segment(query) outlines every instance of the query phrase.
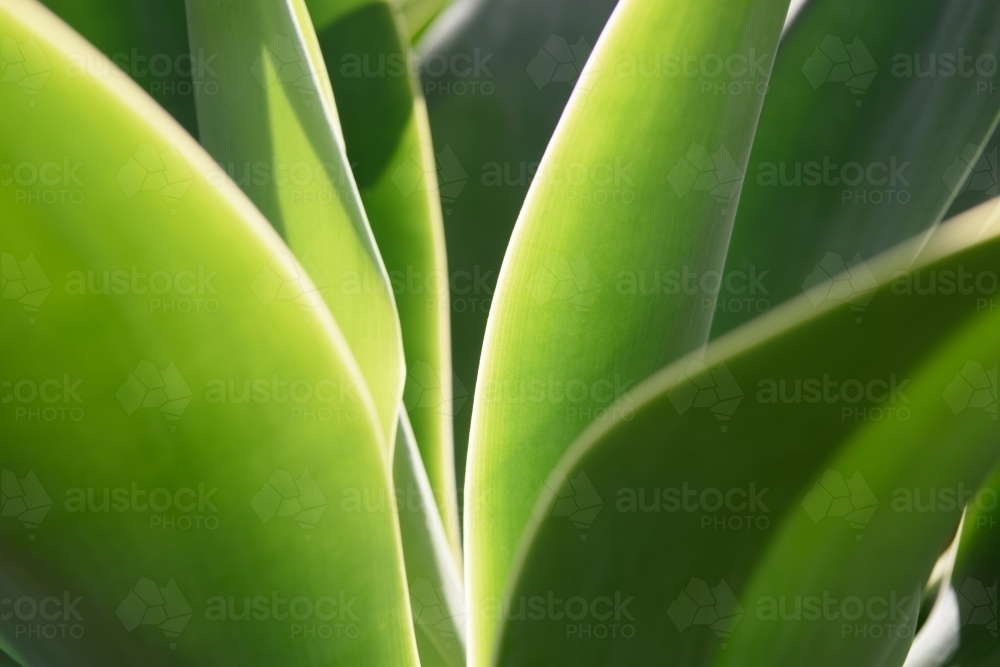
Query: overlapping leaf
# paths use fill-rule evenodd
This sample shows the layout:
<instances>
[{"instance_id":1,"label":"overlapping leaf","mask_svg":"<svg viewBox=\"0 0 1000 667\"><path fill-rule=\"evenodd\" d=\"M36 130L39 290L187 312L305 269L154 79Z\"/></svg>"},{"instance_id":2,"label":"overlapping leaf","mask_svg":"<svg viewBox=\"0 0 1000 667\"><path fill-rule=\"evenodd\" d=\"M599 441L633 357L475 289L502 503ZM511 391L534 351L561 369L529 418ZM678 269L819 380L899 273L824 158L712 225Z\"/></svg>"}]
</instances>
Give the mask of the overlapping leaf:
<instances>
[{"instance_id":1,"label":"overlapping leaf","mask_svg":"<svg viewBox=\"0 0 1000 667\"><path fill-rule=\"evenodd\" d=\"M985 294L956 295L947 281L961 271L982 279L995 270L1000 252L997 204L991 203L941 227L911 265L920 237L873 261L868 269L876 283L860 323L851 304L823 298L835 285L825 284L669 367L634 392L631 410L609 423L594 425L555 467L534 513L536 524L523 540L518 573L503 598L495 598L492 617L504 628L496 665L646 663L722 666L776 664L859 665L901 664L913 635L921 588L960 519L963 503L955 489L975 489L1000 457L995 421L976 401L964 400L963 370L970 364L994 366L1000 317L984 305ZM917 294L906 286L934 277L935 291ZM538 613L538 600L558 599ZM938 502L929 508L927 494L937 492Z\"/></svg>"},{"instance_id":2,"label":"overlapping leaf","mask_svg":"<svg viewBox=\"0 0 1000 667\"><path fill-rule=\"evenodd\" d=\"M483 614L489 600L502 594L514 549L529 518L531 503L558 458L590 421L606 419L612 402L633 384L706 341L713 311L711 294L666 289L673 276L692 272L698 277L721 268L761 96L705 96L696 81L664 74L652 84L639 75L638 64L665 52L732 53L773 53L788 2L691 3L673 2L651 4L627 1L618 6L588 62L531 187L506 255L490 317L476 391L466 486L466 572L471 611L470 659L476 666L487 663L494 626ZM651 294L649 284L662 285Z\"/></svg>"},{"instance_id":3,"label":"overlapping leaf","mask_svg":"<svg viewBox=\"0 0 1000 667\"><path fill-rule=\"evenodd\" d=\"M902 5L890 0L808 1L782 38L772 76L765 83L767 95L753 147L720 288L713 335L719 335L799 293L803 285L819 283L858 259L864 260L941 222L953 199L969 189L997 190L981 151L1000 115L1000 96L990 90L996 85L991 68L1000 49L1000 7L992 3L923 1Z\"/></svg>"},{"instance_id":4,"label":"overlapping leaf","mask_svg":"<svg viewBox=\"0 0 1000 667\"><path fill-rule=\"evenodd\" d=\"M439 158L452 290L452 344L457 396L474 391L487 319L504 253L519 211L543 153L586 60L617 0L603 0L581 3L574 0L467 0L451 5L429 29L418 45L422 67L422 88L427 101L436 154ZM455 402L454 431L458 484L463 486L472 401Z\"/></svg>"},{"instance_id":5,"label":"overlapping leaf","mask_svg":"<svg viewBox=\"0 0 1000 667\"><path fill-rule=\"evenodd\" d=\"M19 183L2 195L3 369L16 399L3 405L1 573L5 597L28 599L50 613L57 604L65 631L39 641L5 622L0 633L28 664L117 665L302 664L417 665L396 515L379 414L348 346L313 284L260 214L230 180L216 178L215 164L171 118L128 80L78 75L66 67L75 53L98 61L102 56L40 5L6 0L0 4L0 27L35 68L16 78L5 57L5 80L0 86L6 125L0 141L3 162L46 179ZM363 492L390 499L382 511L367 511L351 501Z\"/></svg>"},{"instance_id":6,"label":"overlapping leaf","mask_svg":"<svg viewBox=\"0 0 1000 667\"><path fill-rule=\"evenodd\" d=\"M452 426L453 402L449 320L448 273L433 154L422 97L415 90L413 58L390 6L382 1L354 7L355 3L332 0L314 0L308 4L312 15L327 21L317 25L318 36L335 94L348 157L379 249L388 270L402 328L402 338L408 373L403 399L456 556L459 552L459 539Z\"/></svg>"},{"instance_id":7,"label":"overlapping leaf","mask_svg":"<svg viewBox=\"0 0 1000 667\"><path fill-rule=\"evenodd\" d=\"M285 3L207 2L192 0L187 3L190 47L218 54L215 70L224 84L215 95L202 85L195 89L201 142L287 241L339 323L375 400L389 447L393 441L404 370L399 324L387 275L370 230L345 152L332 92L310 19L302 0ZM273 299L296 299L299 294L275 291Z\"/></svg>"}]
</instances>

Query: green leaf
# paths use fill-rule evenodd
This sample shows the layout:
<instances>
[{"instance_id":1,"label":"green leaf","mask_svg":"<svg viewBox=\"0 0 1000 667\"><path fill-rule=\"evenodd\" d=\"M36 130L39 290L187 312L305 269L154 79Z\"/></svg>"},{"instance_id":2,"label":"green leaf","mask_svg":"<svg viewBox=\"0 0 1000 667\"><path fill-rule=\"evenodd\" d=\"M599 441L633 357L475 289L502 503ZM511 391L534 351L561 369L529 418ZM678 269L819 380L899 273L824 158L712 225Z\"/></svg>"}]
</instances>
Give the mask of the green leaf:
<instances>
[{"instance_id":1,"label":"green leaf","mask_svg":"<svg viewBox=\"0 0 1000 667\"><path fill-rule=\"evenodd\" d=\"M422 88L426 98L436 152L441 163L449 269L453 288L451 296L452 361L456 378L454 427L455 459L459 488L464 484L472 401L460 397L474 392L488 315L504 253L527 190L584 63L615 4L615 0L488 0L474 3L456 3L431 27L417 46L424 66ZM565 61L567 51L573 56L572 76L551 80L552 51Z\"/></svg>"},{"instance_id":2,"label":"green leaf","mask_svg":"<svg viewBox=\"0 0 1000 667\"><path fill-rule=\"evenodd\" d=\"M963 504L954 496L927 510L928 489L978 488L983 476L1000 458L995 421L956 392L957 376L970 359L991 366L996 362L1000 315L982 307L981 295L956 295L945 287L926 295L905 288L916 279L945 278L959 270L980 276L994 270L1000 257L1000 212L995 201L941 227L912 264L920 236L872 261L869 270L877 284L860 324L850 303L822 298L836 284L826 283L670 366L633 391L630 412L589 429L555 467L533 512L536 521L522 539L517 572L503 598L508 610L496 665L544 665L557 659L574 664L672 664L725 666L772 664L859 665L901 664L913 634L922 587L959 520ZM522 601L549 591L577 621L555 615L517 617ZM606 632L603 642L581 640L583 632Z\"/></svg>"},{"instance_id":3,"label":"green leaf","mask_svg":"<svg viewBox=\"0 0 1000 667\"><path fill-rule=\"evenodd\" d=\"M517 542L530 516L530 502L559 458L590 421L606 419L612 401L634 383L706 341L712 314L700 295L688 293L646 295L635 288L684 265L697 273L720 270L761 97L705 96L689 79L665 78L652 85L634 69L639 56L686 49L701 53L773 52L788 2L688 3L644 3L627 0L619 5L591 56L533 182L507 252L487 330L471 432L466 492L466 571L471 614L470 662L482 666L489 659L494 627L482 614L489 599L501 595Z\"/></svg>"},{"instance_id":4,"label":"green leaf","mask_svg":"<svg viewBox=\"0 0 1000 667\"><path fill-rule=\"evenodd\" d=\"M337 13L336 21L317 26L318 37L334 89L348 156L377 244L387 268L401 322L403 346L408 369L403 398L456 557L460 554L452 424L452 398L447 260L430 135L423 101L411 80L409 44L398 33L390 5L376 1L348 12L336 11L337 0L313 0L309 10L315 17Z\"/></svg>"},{"instance_id":5,"label":"green leaf","mask_svg":"<svg viewBox=\"0 0 1000 667\"><path fill-rule=\"evenodd\" d=\"M410 426L405 415L405 409L401 411L393 464L403 549L417 644L422 667L459 667L465 664L465 650L466 646L464 589L453 551L435 502L434 495Z\"/></svg>"},{"instance_id":6,"label":"green leaf","mask_svg":"<svg viewBox=\"0 0 1000 667\"><path fill-rule=\"evenodd\" d=\"M725 268L712 336L717 336L784 301L857 257L864 260L939 223L958 192L983 186L980 179L970 186L964 181L1000 115L1000 95L988 94L993 75L981 76L1000 45L1000 5L969 0L947 3L925 0L904 5L888 0L815 1L807 3L782 39L753 146Z\"/></svg>"},{"instance_id":7,"label":"green leaf","mask_svg":"<svg viewBox=\"0 0 1000 667\"><path fill-rule=\"evenodd\" d=\"M345 152L333 97L311 21L301 0L286 4L188 1L191 48L219 54L214 68L223 83L216 95L199 86L196 97L201 142L282 235L322 294L347 339L377 406L388 447L392 445L404 374L399 324L385 268L378 253Z\"/></svg>"},{"instance_id":8,"label":"green leaf","mask_svg":"<svg viewBox=\"0 0 1000 667\"><path fill-rule=\"evenodd\" d=\"M4 639L31 664L206 665L229 661L243 665L345 664L378 666L419 664L408 615L406 584L396 511L369 512L343 501L352 492L393 499L387 455L375 405L344 337L311 283L266 221L232 182L219 178L213 160L160 108L129 80L77 75L66 67L73 53L99 60L100 54L40 5L6 0L0 3L6 79L0 88L5 124L0 140L1 161L62 176L57 186L37 181L38 200L21 201L7 188L0 200L4 327L0 331L3 373L20 399L4 404L1 450L4 512L0 527L4 597L57 598L68 632L42 642L3 626ZM296 301L273 297L296 286L304 297ZM23 70L11 69L10 54L20 55ZM399 608L407 622L398 624L391 613Z\"/></svg>"}]
</instances>

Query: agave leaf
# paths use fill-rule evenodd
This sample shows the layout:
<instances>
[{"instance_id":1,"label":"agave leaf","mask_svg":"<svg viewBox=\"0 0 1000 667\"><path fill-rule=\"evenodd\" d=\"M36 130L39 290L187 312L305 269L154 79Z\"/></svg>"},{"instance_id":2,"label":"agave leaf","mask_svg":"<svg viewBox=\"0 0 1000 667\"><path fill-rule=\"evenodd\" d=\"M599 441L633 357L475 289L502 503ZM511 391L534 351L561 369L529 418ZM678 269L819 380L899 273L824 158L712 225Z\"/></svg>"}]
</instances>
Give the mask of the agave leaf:
<instances>
[{"instance_id":1,"label":"agave leaf","mask_svg":"<svg viewBox=\"0 0 1000 667\"><path fill-rule=\"evenodd\" d=\"M0 625L3 640L30 664L103 665L287 665L300 664L417 665L396 511L367 512L342 500L354 489L393 498L388 457L375 405L347 343L307 275L258 211L185 131L131 81L76 75L66 67L72 54L103 57L38 3L2 0L0 28L5 38L5 80L0 87L6 129L0 137L2 162L61 176L22 187L25 198L8 189L0 200L4 325L0 334L3 371L22 398L3 404L1 449L3 500L0 573L5 597L56 600L68 626L66 633L41 641ZM11 69L9 39L23 57L23 70ZM397 624L391 612L401 608L407 623Z\"/></svg>"},{"instance_id":2,"label":"agave leaf","mask_svg":"<svg viewBox=\"0 0 1000 667\"><path fill-rule=\"evenodd\" d=\"M593 425L556 466L534 511L535 522L523 538L517 570L504 599L503 635L495 665L550 665L555 655L572 664L647 663L726 666L772 664L861 665L901 664L913 634L922 586L959 520L963 505L953 497L924 512L928 489L975 489L1000 456L994 420L967 400L957 376L970 359L993 366L1000 318L973 295L906 293L907 280L961 270L988 275L1000 256L1000 209L994 201L941 227L911 266L919 237L870 262L874 286L860 325L851 302L814 298L839 288L830 282L710 344L703 353L683 358L636 389L621 418ZM550 614L517 617L522 601L539 595L561 599ZM581 640L596 633L604 633L604 642Z\"/></svg>"},{"instance_id":3,"label":"agave leaf","mask_svg":"<svg viewBox=\"0 0 1000 667\"><path fill-rule=\"evenodd\" d=\"M373 2L346 12L337 10L344 0L314 0L308 4L312 16L336 16L335 20L317 26L318 37L335 93L348 156L379 250L388 270L402 328L403 346L408 370L403 399L456 557L460 553L452 428L452 373L451 369L447 262L434 162L424 104L411 79L411 59L407 40L399 34L392 8L384 2Z\"/></svg>"},{"instance_id":4,"label":"agave leaf","mask_svg":"<svg viewBox=\"0 0 1000 667\"><path fill-rule=\"evenodd\" d=\"M332 92L312 25L302 0L283 3L202 2L188 1L189 38L192 48L219 54L214 67L222 83L216 95L199 85L195 90L201 143L234 179L289 244L319 290L342 329L376 402L388 445L392 446L404 371L398 318L385 269L374 242L345 153Z\"/></svg>"},{"instance_id":5,"label":"agave leaf","mask_svg":"<svg viewBox=\"0 0 1000 667\"><path fill-rule=\"evenodd\" d=\"M997 639L997 581L1000 571L1000 515L997 510L997 499L1000 494L1000 466L982 487L964 498L968 503L968 510L955 545L955 559L927 620L916 637L904 667L940 667L953 664L974 667L994 665L1000 657L1000 643ZM992 390L994 395L989 396L990 371L986 369L985 390L980 401L988 409L996 404L994 378ZM962 374L973 380L982 378L978 368L970 367Z\"/></svg>"},{"instance_id":6,"label":"agave leaf","mask_svg":"<svg viewBox=\"0 0 1000 667\"><path fill-rule=\"evenodd\" d=\"M456 380L454 421L455 461L459 488L464 484L472 401L459 402L460 395L474 392L488 315L505 249L530 183L588 54L617 0L593 0L583 4L575 0L466 0L452 4L432 25L417 46L423 63L422 87L427 103L436 152L439 158L450 275L454 288L451 294L452 360ZM573 69L555 77L556 56L565 63L571 59Z\"/></svg>"},{"instance_id":7,"label":"agave leaf","mask_svg":"<svg viewBox=\"0 0 1000 667\"><path fill-rule=\"evenodd\" d=\"M197 128L192 71L199 69L203 72L203 84L217 91L219 82L213 69L214 54L189 50L184 2L180 0L42 0L44 4L83 36L118 67L110 67L107 60L84 59L82 54L72 54L71 66L99 77L130 76L193 135L197 137Z\"/></svg>"},{"instance_id":8,"label":"agave leaf","mask_svg":"<svg viewBox=\"0 0 1000 667\"><path fill-rule=\"evenodd\" d=\"M987 184L990 172L967 179L1000 114L1000 95L989 93L994 74L984 77L1000 48L1000 5L969 0L947 3L924 0L904 5L889 0L809 1L782 38L753 147L724 272L712 335L718 335L799 293L803 285L825 280L828 263L866 259L916 234L929 231L942 220L955 196L965 190L991 189L996 196L996 181Z\"/></svg>"},{"instance_id":9,"label":"agave leaf","mask_svg":"<svg viewBox=\"0 0 1000 667\"><path fill-rule=\"evenodd\" d=\"M605 419L616 395L707 339L712 309L697 292L646 294L634 288L684 266L697 274L721 270L742 174L761 98L706 96L688 79L664 78L652 86L633 69L640 55L650 58L663 51L716 53L773 53L788 2L705 3L644 3L628 0L619 4L583 72L530 189L507 252L487 330L473 416L466 488L466 569L471 612L470 661L482 666L489 657L493 626L482 614L488 599L501 595L516 544L530 516L531 502L560 456L590 421Z\"/></svg>"},{"instance_id":10,"label":"agave leaf","mask_svg":"<svg viewBox=\"0 0 1000 667\"><path fill-rule=\"evenodd\" d=\"M430 483L405 412L402 409L394 454L393 465L402 540L412 613L421 666L459 667L465 664L466 634L465 630L466 612L462 581L449 540L436 505Z\"/></svg>"}]
</instances>

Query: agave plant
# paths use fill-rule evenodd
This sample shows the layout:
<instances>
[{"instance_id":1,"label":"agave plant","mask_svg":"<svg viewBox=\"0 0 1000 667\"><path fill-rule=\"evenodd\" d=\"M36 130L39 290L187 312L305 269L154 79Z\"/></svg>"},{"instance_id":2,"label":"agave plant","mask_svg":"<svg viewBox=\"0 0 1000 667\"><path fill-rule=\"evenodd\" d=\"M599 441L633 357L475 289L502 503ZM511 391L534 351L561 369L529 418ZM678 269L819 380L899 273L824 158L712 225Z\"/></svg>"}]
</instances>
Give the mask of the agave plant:
<instances>
[{"instance_id":1,"label":"agave plant","mask_svg":"<svg viewBox=\"0 0 1000 667\"><path fill-rule=\"evenodd\" d=\"M975 1L783 0L604 2L465 0L443 10L441 0L186 0L0 0L2 150L2 516L0 520L0 663L24 665L553 665L997 665L1000 460L997 408L1000 236L996 143L1000 6ZM449 293L498 270L496 288L473 314L458 309Z\"/></svg>"}]
</instances>

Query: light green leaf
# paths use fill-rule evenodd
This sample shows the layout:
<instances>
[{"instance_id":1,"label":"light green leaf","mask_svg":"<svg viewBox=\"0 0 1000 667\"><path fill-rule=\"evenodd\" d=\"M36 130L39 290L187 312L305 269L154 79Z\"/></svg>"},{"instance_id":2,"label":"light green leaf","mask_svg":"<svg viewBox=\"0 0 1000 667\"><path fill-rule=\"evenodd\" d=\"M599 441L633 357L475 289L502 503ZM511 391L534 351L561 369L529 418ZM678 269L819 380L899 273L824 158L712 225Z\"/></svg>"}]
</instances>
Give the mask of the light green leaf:
<instances>
[{"instance_id":1,"label":"light green leaf","mask_svg":"<svg viewBox=\"0 0 1000 667\"><path fill-rule=\"evenodd\" d=\"M333 97L313 28L302 0L280 3L207 2L188 0L189 36L192 48L219 54L214 68L223 83L216 95L199 85L196 97L201 142L285 238L323 297L341 327L375 400L388 446L392 444L404 374L399 324L386 272L372 236L346 156Z\"/></svg>"},{"instance_id":2,"label":"light green leaf","mask_svg":"<svg viewBox=\"0 0 1000 667\"><path fill-rule=\"evenodd\" d=\"M423 71L422 89L426 98L436 151L441 162L449 272L454 289L451 293L452 364L457 382L454 421L455 461L459 488L463 486L473 401L460 401L460 395L474 392L487 319L504 253L527 190L583 65L617 0L479 0L454 3L429 29L418 45ZM573 65L556 77L553 66L561 61Z\"/></svg>"},{"instance_id":3,"label":"light green leaf","mask_svg":"<svg viewBox=\"0 0 1000 667\"><path fill-rule=\"evenodd\" d=\"M803 286L824 280L833 266L842 267L857 257L864 260L939 223L956 195L967 189L987 188L981 176L971 183L965 181L1000 114L1000 95L988 93L993 74L983 77L1000 46L1000 5L966 0L949 3L926 0L901 4L892 0L814 0L806 4L781 41L754 143L727 258L712 336L719 335L799 293Z\"/></svg>"},{"instance_id":4,"label":"light green leaf","mask_svg":"<svg viewBox=\"0 0 1000 667\"><path fill-rule=\"evenodd\" d=\"M197 128L192 71L199 69L204 73L203 84L217 90L220 83L213 69L214 54L189 50L184 0L42 0L44 4L89 41L118 67L110 67L105 60L84 59L82 54L72 54L72 66L98 77L129 76L193 135L197 137Z\"/></svg>"},{"instance_id":5,"label":"light green leaf","mask_svg":"<svg viewBox=\"0 0 1000 667\"><path fill-rule=\"evenodd\" d=\"M344 337L308 277L253 205L171 117L127 79L100 79L66 69L73 53L100 61L101 55L36 2L1 1L0 30L4 36L5 81L0 85L5 127L0 139L1 162L60 176L58 184L35 183L35 201L7 189L0 198L3 326L0 332L3 373L21 397L3 406L1 451L3 498L0 574L6 598L57 599L67 633L40 641L2 623L3 640L33 665L273 665L340 664L379 666L417 666L396 511L366 512L341 502L351 488L393 498L387 455L376 408ZM407 621L400 625L392 615L399 608ZM296 290L301 299L277 298Z\"/></svg>"},{"instance_id":6,"label":"light green leaf","mask_svg":"<svg viewBox=\"0 0 1000 667\"><path fill-rule=\"evenodd\" d=\"M465 664L466 634L466 610L462 580L451 546L435 502L431 486L404 410L401 410L393 465L407 578L416 637L422 667L459 667Z\"/></svg>"},{"instance_id":7,"label":"light green leaf","mask_svg":"<svg viewBox=\"0 0 1000 667\"><path fill-rule=\"evenodd\" d=\"M403 398L456 558L460 552L452 427L453 402L449 320L448 270L433 154L423 101L411 79L411 57L407 41L399 35L390 5L377 1L346 12L337 11L343 0L312 0L309 11L315 16L338 15L335 21L317 25L318 37L335 93L348 156L379 250L388 270L402 328L403 344L408 370Z\"/></svg>"},{"instance_id":8,"label":"light green leaf","mask_svg":"<svg viewBox=\"0 0 1000 667\"><path fill-rule=\"evenodd\" d=\"M466 572L471 613L470 662L482 666L488 661L494 627L482 614L487 601L502 594L516 544L529 519L531 503L552 467L589 421L608 419L613 401L636 382L706 341L713 310L702 295L687 292L647 294L637 288L685 266L696 273L721 270L743 171L761 101L760 96L707 96L689 79L663 77L653 85L637 73L638 58L687 49L699 53L773 53L787 7L784 1L645 3L629 0L620 3L591 55L531 187L507 252L489 321L474 406L465 497Z\"/></svg>"},{"instance_id":9,"label":"light green leaf","mask_svg":"<svg viewBox=\"0 0 1000 667\"><path fill-rule=\"evenodd\" d=\"M574 664L797 665L900 665L913 635L921 589L961 517L962 503L944 495L931 512L924 509L930 489L976 488L1000 456L995 423L987 412L963 400L953 387L968 361L995 365L1000 316L982 307L981 295L958 296L944 287L924 296L905 289L917 276L943 278L960 270L979 276L995 269L1000 253L1000 209L995 201L941 227L912 264L920 236L869 263L876 286L859 324L850 303L814 298L850 279L847 273L794 300L670 366L635 390L631 410L613 421L594 424L555 467L520 547L517 572L503 598L507 610L500 647L498 665L543 665L558 660ZM573 620L553 614L517 616L522 602L538 595L555 597ZM596 632L606 633L604 642L582 640Z\"/></svg>"}]
</instances>

